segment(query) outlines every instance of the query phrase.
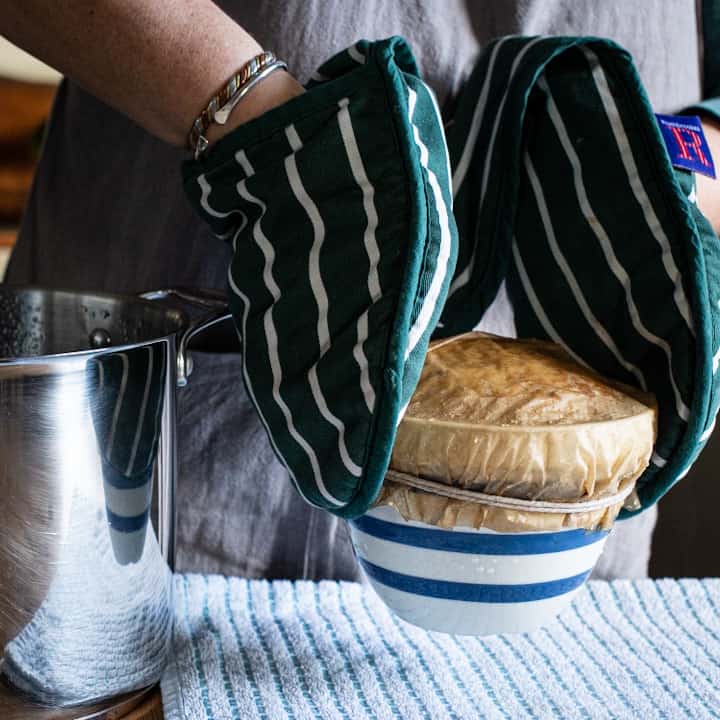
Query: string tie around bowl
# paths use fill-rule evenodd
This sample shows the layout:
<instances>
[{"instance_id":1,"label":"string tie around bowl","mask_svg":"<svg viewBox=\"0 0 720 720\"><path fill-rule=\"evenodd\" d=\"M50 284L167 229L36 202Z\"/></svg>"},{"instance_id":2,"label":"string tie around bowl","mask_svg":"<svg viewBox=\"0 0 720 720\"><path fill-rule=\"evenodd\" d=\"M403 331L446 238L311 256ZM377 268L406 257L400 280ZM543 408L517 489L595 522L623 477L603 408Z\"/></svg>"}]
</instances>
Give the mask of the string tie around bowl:
<instances>
[{"instance_id":1,"label":"string tie around bowl","mask_svg":"<svg viewBox=\"0 0 720 720\"><path fill-rule=\"evenodd\" d=\"M623 503L633 491L633 486L626 487L614 493L588 500L569 502L560 502L540 500L532 500L495 495L453 486L389 469L386 473L386 479L396 483L420 490L458 500L466 501L489 506L526 512L563 513L568 514L572 513L593 512Z\"/></svg>"}]
</instances>

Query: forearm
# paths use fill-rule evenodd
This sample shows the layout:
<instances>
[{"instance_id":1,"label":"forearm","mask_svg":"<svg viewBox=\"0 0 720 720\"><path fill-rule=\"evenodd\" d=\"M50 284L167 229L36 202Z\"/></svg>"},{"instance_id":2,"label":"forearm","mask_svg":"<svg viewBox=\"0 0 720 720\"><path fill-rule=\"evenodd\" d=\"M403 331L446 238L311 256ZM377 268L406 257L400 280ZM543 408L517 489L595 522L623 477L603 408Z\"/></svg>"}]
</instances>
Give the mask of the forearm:
<instances>
[{"instance_id":1,"label":"forearm","mask_svg":"<svg viewBox=\"0 0 720 720\"><path fill-rule=\"evenodd\" d=\"M74 80L100 99L124 113L151 133L174 145L184 145L192 122L214 93L242 64L262 50L257 42L210 0L65 0L6 0L0 15L0 33ZM265 80L238 105L225 128L213 128L211 139L299 92L299 85L285 73L275 73Z\"/></svg>"}]
</instances>

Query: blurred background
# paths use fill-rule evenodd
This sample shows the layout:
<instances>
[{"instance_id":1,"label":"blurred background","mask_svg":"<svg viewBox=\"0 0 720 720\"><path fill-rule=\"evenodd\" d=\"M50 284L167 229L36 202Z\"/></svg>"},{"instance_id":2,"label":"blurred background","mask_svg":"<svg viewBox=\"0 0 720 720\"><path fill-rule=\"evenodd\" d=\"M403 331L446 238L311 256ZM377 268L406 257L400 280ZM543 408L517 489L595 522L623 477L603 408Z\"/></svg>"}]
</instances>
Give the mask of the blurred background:
<instances>
[{"instance_id":1,"label":"blurred background","mask_svg":"<svg viewBox=\"0 0 720 720\"><path fill-rule=\"evenodd\" d=\"M4 274L5 266L15 240L23 206L29 190L42 139L42 129L50 111L53 95L60 78L57 73L0 38L0 279ZM699 577L720 575L720 522L717 517L720 507L720 435L716 433L708 441L708 446L687 477L676 486L660 503L659 522L654 538L650 572L655 577ZM58 242L70 242L69 238L58 238Z\"/></svg>"},{"instance_id":2,"label":"blurred background","mask_svg":"<svg viewBox=\"0 0 720 720\"><path fill-rule=\"evenodd\" d=\"M41 143L43 125L49 113L55 88L60 79L59 74L0 37L0 278L4 273L6 264L16 237L18 223L31 182Z\"/></svg>"}]
</instances>

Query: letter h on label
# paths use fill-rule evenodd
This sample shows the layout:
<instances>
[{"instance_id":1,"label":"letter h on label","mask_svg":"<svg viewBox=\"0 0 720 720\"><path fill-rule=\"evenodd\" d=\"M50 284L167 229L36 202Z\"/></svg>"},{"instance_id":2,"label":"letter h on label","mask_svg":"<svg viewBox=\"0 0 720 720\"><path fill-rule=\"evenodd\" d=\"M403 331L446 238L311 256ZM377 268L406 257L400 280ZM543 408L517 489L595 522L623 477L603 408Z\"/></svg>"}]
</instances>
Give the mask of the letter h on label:
<instances>
[{"instance_id":1,"label":"letter h on label","mask_svg":"<svg viewBox=\"0 0 720 720\"><path fill-rule=\"evenodd\" d=\"M706 167L710 168L711 164L703 150L702 143L702 139L697 131L687 128L680 128L676 126L670 128L683 160L697 160Z\"/></svg>"}]
</instances>

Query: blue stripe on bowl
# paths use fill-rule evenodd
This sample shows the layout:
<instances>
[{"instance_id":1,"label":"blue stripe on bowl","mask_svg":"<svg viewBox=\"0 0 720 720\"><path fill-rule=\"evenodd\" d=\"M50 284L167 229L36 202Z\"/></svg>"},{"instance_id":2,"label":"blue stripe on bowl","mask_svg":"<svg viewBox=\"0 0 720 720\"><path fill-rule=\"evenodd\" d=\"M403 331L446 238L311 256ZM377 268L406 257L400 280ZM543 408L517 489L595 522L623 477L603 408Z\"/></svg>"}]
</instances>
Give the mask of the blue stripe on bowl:
<instances>
[{"instance_id":1,"label":"blue stripe on bowl","mask_svg":"<svg viewBox=\"0 0 720 720\"><path fill-rule=\"evenodd\" d=\"M139 515L131 516L124 516L113 513L110 509L106 507L107 516L110 527L116 531L130 533L144 528L147 523L149 512L147 511Z\"/></svg>"},{"instance_id":2,"label":"blue stripe on bowl","mask_svg":"<svg viewBox=\"0 0 720 720\"><path fill-rule=\"evenodd\" d=\"M476 533L417 527L406 524L395 523L364 515L349 522L360 531L377 538L416 547L464 553L491 555L525 555L560 552L586 546L603 540L607 535L607 531L587 531L582 529L543 533Z\"/></svg>"},{"instance_id":3,"label":"blue stripe on bowl","mask_svg":"<svg viewBox=\"0 0 720 720\"><path fill-rule=\"evenodd\" d=\"M581 586L590 573L591 569L574 576L551 581L527 584L481 584L436 580L407 575L382 568L362 558L358 558L361 565L370 578L389 587L416 595L452 600L459 600L471 602L502 603L515 603L541 600L565 594Z\"/></svg>"}]
</instances>

